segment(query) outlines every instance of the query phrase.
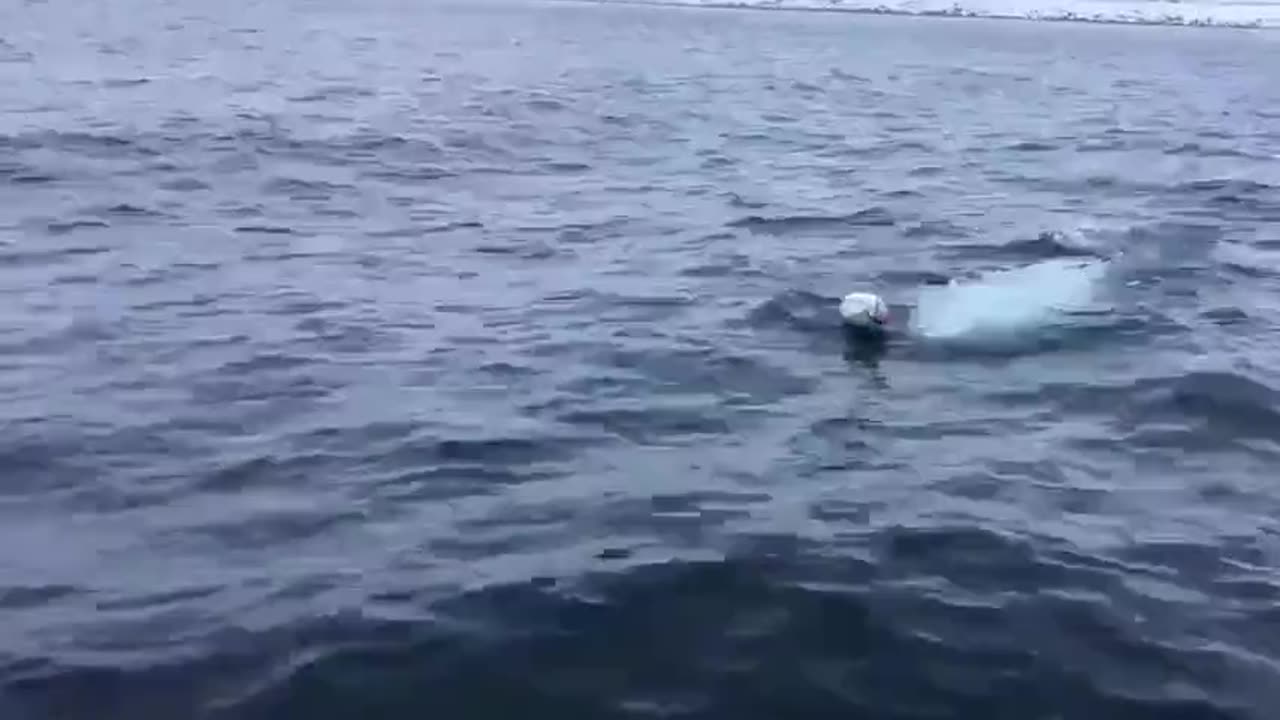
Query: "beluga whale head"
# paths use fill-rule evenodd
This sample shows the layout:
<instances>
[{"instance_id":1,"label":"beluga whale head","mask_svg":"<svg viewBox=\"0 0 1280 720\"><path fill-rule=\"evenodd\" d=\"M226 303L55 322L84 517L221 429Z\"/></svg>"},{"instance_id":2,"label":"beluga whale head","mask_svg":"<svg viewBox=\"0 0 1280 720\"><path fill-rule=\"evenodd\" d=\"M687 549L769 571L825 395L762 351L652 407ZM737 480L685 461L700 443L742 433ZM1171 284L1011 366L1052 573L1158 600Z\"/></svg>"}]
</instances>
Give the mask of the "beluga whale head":
<instances>
[{"instance_id":1,"label":"beluga whale head","mask_svg":"<svg viewBox=\"0 0 1280 720\"><path fill-rule=\"evenodd\" d=\"M857 329L872 332L882 332L887 330L890 320L890 315L888 306L881 297L874 293L854 291L844 296L839 306L839 311L845 323Z\"/></svg>"}]
</instances>

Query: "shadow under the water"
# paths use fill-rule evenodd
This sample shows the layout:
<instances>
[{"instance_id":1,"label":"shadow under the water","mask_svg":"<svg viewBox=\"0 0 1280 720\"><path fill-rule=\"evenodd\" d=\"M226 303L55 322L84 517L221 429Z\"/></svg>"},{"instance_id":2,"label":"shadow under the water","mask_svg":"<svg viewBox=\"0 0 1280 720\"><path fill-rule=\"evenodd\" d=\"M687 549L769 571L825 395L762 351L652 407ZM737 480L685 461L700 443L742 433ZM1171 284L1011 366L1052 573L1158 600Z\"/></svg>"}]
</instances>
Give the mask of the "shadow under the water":
<instances>
[{"instance_id":1,"label":"shadow under the water","mask_svg":"<svg viewBox=\"0 0 1280 720\"><path fill-rule=\"evenodd\" d=\"M878 367L881 359L886 355L889 349L889 339L887 333L880 329L866 328L845 323L840 326L844 343L844 350L842 354L847 361L854 362L873 368Z\"/></svg>"}]
</instances>

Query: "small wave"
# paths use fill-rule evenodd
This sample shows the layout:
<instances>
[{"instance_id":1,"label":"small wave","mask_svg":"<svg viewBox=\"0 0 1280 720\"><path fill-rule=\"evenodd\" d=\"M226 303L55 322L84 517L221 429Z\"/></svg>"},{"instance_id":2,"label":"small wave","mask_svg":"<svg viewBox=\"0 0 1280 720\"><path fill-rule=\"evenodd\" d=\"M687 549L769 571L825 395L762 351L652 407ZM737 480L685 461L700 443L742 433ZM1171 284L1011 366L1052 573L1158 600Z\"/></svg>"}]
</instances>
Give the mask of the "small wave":
<instances>
[{"instance_id":1,"label":"small wave","mask_svg":"<svg viewBox=\"0 0 1280 720\"><path fill-rule=\"evenodd\" d=\"M732 430L727 419L707 409L649 404L644 407L617 407L578 409L563 413L557 420L570 426L601 431L639 445L671 445L700 443L711 437L727 434Z\"/></svg>"},{"instance_id":2,"label":"small wave","mask_svg":"<svg viewBox=\"0 0 1280 720\"><path fill-rule=\"evenodd\" d=\"M825 332L838 326L839 316L831 299L817 294L804 291L787 291L773 296L751 310L747 321L749 325L762 328L779 326L806 332L821 331Z\"/></svg>"},{"instance_id":3,"label":"small wave","mask_svg":"<svg viewBox=\"0 0 1280 720\"><path fill-rule=\"evenodd\" d=\"M914 287L924 285L947 285L952 279L942 273L921 269L919 270L890 270L885 272L880 276L883 281L891 285L906 285Z\"/></svg>"},{"instance_id":4,"label":"small wave","mask_svg":"<svg viewBox=\"0 0 1280 720\"><path fill-rule=\"evenodd\" d=\"M1039 141L1029 141L1020 141L1009 146L1007 149L1016 152L1047 152L1057 150L1059 146L1050 143Z\"/></svg>"},{"instance_id":5,"label":"small wave","mask_svg":"<svg viewBox=\"0 0 1280 720\"><path fill-rule=\"evenodd\" d=\"M978 255L983 258L1021 260L1039 260L1061 258L1100 258L1099 254L1091 249L1074 243L1065 234L1058 232L1042 232L1034 238L1017 239L1000 245L991 245L976 243L950 244L945 246L947 251Z\"/></svg>"},{"instance_id":6,"label":"small wave","mask_svg":"<svg viewBox=\"0 0 1280 720\"><path fill-rule=\"evenodd\" d=\"M643 378L643 383L628 389L652 396L663 395L715 395L764 404L776 403L789 396L811 392L814 388L813 381L795 374L784 367L767 361L764 357L733 355L701 350L655 348L640 350L611 349L599 353L592 359L594 363L613 369L627 371Z\"/></svg>"},{"instance_id":7,"label":"small wave","mask_svg":"<svg viewBox=\"0 0 1280 720\"><path fill-rule=\"evenodd\" d=\"M53 235L59 235L73 232L78 230L101 229L110 227L109 223L99 220L72 220L68 221L54 221L47 224L47 231Z\"/></svg>"},{"instance_id":8,"label":"small wave","mask_svg":"<svg viewBox=\"0 0 1280 720\"><path fill-rule=\"evenodd\" d=\"M293 200L310 200L325 201L354 189L353 185L333 183L319 180L309 180L282 176L269 179L262 187L262 191L267 194L285 196Z\"/></svg>"},{"instance_id":9,"label":"small wave","mask_svg":"<svg viewBox=\"0 0 1280 720\"><path fill-rule=\"evenodd\" d=\"M73 221L69 224L75 227L107 227L112 219L120 219L131 218L137 220L163 218L167 216L164 212L151 208L129 203L118 203L111 205L101 205L91 206L83 209L83 214L92 216L98 220Z\"/></svg>"},{"instance_id":10,"label":"small wave","mask_svg":"<svg viewBox=\"0 0 1280 720\"><path fill-rule=\"evenodd\" d=\"M350 84L334 83L311 88L290 97L289 101L300 103L327 102L374 97L376 93L368 88Z\"/></svg>"},{"instance_id":11,"label":"small wave","mask_svg":"<svg viewBox=\"0 0 1280 720\"><path fill-rule=\"evenodd\" d=\"M792 231L797 231L855 226L887 226L895 224L895 218L886 210L878 206L852 213L839 215L790 215L771 217L753 215L729 222L729 227L744 228L754 232L773 234L785 234Z\"/></svg>"},{"instance_id":12,"label":"small wave","mask_svg":"<svg viewBox=\"0 0 1280 720\"><path fill-rule=\"evenodd\" d=\"M1272 440L1280 440L1280 393L1273 389L1256 381L1235 373L1213 372L1193 372L1181 377L1167 388L1167 402L1189 417L1201 419L1210 428L1219 429L1229 436L1266 438Z\"/></svg>"},{"instance_id":13,"label":"small wave","mask_svg":"<svg viewBox=\"0 0 1280 720\"><path fill-rule=\"evenodd\" d=\"M1044 384L1025 392L1003 392L992 395L1005 404L1024 406L1050 404L1064 414L1087 415L1110 419L1112 429L1129 433L1119 438L1129 447L1142 446L1161 447L1175 440L1181 451L1218 451L1256 440L1280 442L1280 392L1257 380L1237 373L1218 371L1195 371L1176 375L1147 378L1120 384L1080 383Z\"/></svg>"},{"instance_id":14,"label":"small wave","mask_svg":"<svg viewBox=\"0 0 1280 720\"><path fill-rule=\"evenodd\" d=\"M127 203L120 203L106 208L101 211L105 214L112 215L147 216L158 216L162 213L151 209Z\"/></svg>"},{"instance_id":15,"label":"small wave","mask_svg":"<svg viewBox=\"0 0 1280 720\"><path fill-rule=\"evenodd\" d=\"M943 219L941 220L926 220L909 226L904 229L904 236L911 238L966 238L970 232L965 228L949 220Z\"/></svg>"},{"instance_id":16,"label":"small wave","mask_svg":"<svg viewBox=\"0 0 1280 720\"><path fill-rule=\"evenodd\" d=\"M234 227L234 231L238 233L253 234L286 235L290 235L295 234L295 230L291 228L283 226L267 225L243 225Z\"/></svg>"},{"instance_id":17,"label":"small wave","mask_svg":"<svg viewBox=\"0 0 1280 720\"><path fill-rule=\"evenodd\" d=\"M103 80L102 83L105 88L116 89L128 88L142 86L152 82L151 78L140 77L136 78L108 78Z\"/></svg>"}]
</instances>

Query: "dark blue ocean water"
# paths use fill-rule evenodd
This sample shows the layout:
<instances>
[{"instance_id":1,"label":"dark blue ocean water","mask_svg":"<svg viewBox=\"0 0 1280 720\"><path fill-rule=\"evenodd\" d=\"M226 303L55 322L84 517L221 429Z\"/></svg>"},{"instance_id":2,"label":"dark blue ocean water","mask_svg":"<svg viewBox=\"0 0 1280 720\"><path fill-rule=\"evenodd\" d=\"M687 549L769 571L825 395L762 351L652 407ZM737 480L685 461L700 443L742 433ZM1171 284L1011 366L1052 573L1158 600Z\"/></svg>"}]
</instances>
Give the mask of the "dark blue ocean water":
<instances>
[{"instance_id":1,"label":"dark blue ocean water","mask_svg":"<svg viewBox=\"0 0 1280 720\"><path fill-rule=\"evenodd\" d=\"M1267 32L499 2L16 0L0 5L0 715L6 720L533 718L807 718L1075 720L1264 720L1280 710L1280 298L1280 36ZM1067 256L1123 262L1099 298L1106 309L1017 334L1021 343L941 347L907 333L872 348L843 334L835 304L850 289L876 287L906 317L924 287ZM1034 283L1011 301L957 308L979 322L1045 301Z\"/></svg>"}]
</instances>

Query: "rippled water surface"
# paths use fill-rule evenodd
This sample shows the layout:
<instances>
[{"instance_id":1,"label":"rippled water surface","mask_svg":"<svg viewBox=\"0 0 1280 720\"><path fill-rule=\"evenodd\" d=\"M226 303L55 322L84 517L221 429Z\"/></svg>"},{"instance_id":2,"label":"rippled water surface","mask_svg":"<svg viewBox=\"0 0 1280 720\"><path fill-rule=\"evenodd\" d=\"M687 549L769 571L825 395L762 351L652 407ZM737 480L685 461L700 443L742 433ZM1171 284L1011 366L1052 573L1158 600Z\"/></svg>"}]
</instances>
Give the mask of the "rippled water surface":
<instances>
[{"instance_id":1,"label":"rippled water surface","mask_svg":"<svg viewBox=\"0 0 1280 720\"><path fill-rule=\"evenodd\" d=\"M757 718L1260 719L1280 708L1280 489L1280 300L1280 39L1265 32L574 5L313 0L71 2L0 6L0 715L9 720L228 718ZM846 335L835 308L842 294L871 287L889 299L903 331L879 347Z\"/></svg>"}]
</instances>

